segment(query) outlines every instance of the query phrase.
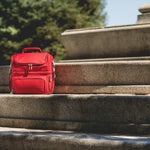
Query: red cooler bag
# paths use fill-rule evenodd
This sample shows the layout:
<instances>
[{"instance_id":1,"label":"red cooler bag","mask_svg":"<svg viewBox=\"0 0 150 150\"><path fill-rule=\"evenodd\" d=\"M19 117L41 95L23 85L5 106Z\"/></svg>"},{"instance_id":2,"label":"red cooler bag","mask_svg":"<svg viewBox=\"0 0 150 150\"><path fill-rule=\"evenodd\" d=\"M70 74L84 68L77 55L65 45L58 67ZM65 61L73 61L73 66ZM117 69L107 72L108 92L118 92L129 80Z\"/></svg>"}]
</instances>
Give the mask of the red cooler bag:
<instances>
[{"instance_id":1,"label":"red cooler bag","mask_svg":"<svg viewBox=\"0 0 150 150\"><path fill-rule=\"evenodd\" d=\"M32 48L24 48L20 54L16 54L11 57L11 64L9 76L9 84L10 92L16 94L52 94L54 90L55 82L55 69L53 56L48 53L42 52L40 48L34 47L30 47ZM25 53L25 51L29 51L32 50L39 51L39 53Z\"/></svg>"}]
</instances>

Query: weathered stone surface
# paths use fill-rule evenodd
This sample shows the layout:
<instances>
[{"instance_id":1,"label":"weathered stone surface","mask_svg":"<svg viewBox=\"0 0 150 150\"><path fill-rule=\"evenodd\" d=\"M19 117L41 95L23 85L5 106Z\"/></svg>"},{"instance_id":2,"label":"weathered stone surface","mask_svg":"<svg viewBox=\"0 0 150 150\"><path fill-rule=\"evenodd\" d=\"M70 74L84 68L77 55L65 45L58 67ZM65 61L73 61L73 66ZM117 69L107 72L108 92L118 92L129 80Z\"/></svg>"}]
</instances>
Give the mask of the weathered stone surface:
<instances>
[{"instance_id":1,"label":"weathered stone surface","mask_svg":"<svg viewBox=\"0 0 150 150\"><path fill-rule=\"evenodd\" d=\"M55 93L59 93L88 94L95 94L93 93L100 94L108 93L136 94L149 94L150 92L150 77L149 79L150 73L150 59L149 61L147 56L145 61L145 57L143 60L119 60L100 61L90 62L80 62L70 63L72 62L64 63L57 63L56 66L56 82ZM0 67L0 70L3 70L3 72L0 76L0 89L1 93L8 92L9 92L8 83L8 73L9 67L7 66L5 67Z\"/></svg>"},{"instance_id":2,"label":"weathered stone surface","mask_svg":"<svg viewBox=\"0 0 150 150\"><path fill-rule=\"evenodd\" d=\"M149 23L150 25L150 13L146 13L144 14L138 15L138 18L136 23L139 24L144 24Z\"/></svg>"},{"instance_id":3,"label":"weathered stone surface","mask_svg":"<svg viewBox=\"0 0 150 150\"><path fill-rule=\"evenodd\" d=\"M139 9L140 12L143 13L150 13L150 4L146 4L146 5L141 6Z\"/></svg>"},{"instance_id":4,"label":"weathered stone surface","mask_svg":"<svg viewBox=\"0 0 150 150\"><path fill-rule=\"evenodd\" d=\"M55 89L54 93L59 94L137 94L135 95L141 94L139 95L146 94L150 94L150 85L121 85L115 86L107 85L99 86L101 85L97 86L82 86L82 85L80 86L76 85L78 86L70 85L66 86L60 85L61 86L56 86Z\"/></svg>"},{"instance_id":5,"label":"weathered stone surface","mask_svg":"<svg viewBox=\"0 0 150 150\"><path fill-rule=\"evenodd\" d=\"M72 121L57 121L33 119L27 119L5 118L0 118L0 125L3 127L14 127L21 128L38 129L44 129L58 130L73 131L89 133L110 134L116 134L116 133L120 135L120 134L137 135L149 135L150 133L150 124L145 124L127 123L114 123L104 122L106 123L100 122L96 122Z\"/></svg>"},{"instance_id":6,"label":"weathered stone surface","mask_svg":"<svg viewBox=\"0 0 150 150\"><path fill-rule=\"evenodd\" d=\"M111 57L140 56L150 55L150 41L149 43L150 35L150 25L148 24L142 25L133 25L123 26L113 27L97 28L91 29L73 30L69 30L62 33L62 41L64 45L67 50L67 58L70 59L91 58Z\"/></svg>"},{"instance_id":7,"label":"weathered stone surface","mask_svg":"<svg viewBox=\"0 0 150 150\"><path fill-rule=\"evenodd\" d=\"M60 131L42 130L17 129L13 128L0 128L0 149L4 150L9 149L22 150L59 150L57 149L66 150L106 150L104 149L111 150L134 150L132 149L141 150L149 150L150 142L150 137L144 136L133 136L119 135L121 136L115 135L103 135L93 134L77 133Z\"/></svg>"},{"instance_id":8,"label":"weathered stone surface","mask_svg":"<svg viewBox=\"0 0 150 150\"><path fill-rule=\"evenodd\" d=\"M8 85L9 81L9 68L11 67L7 66L0 66L0 85L1 85L3 86Z\"/></svg>"},{"instance_id":9,"label":"weathered stone surface","mask_svg":"<svg viewBox=\"0 0 150 150\"><path fill-rule=\"evenodd\" d=\"M58 131L44 130L46 131L37 130L6 128L0 128L0 142L1 140L0 148L3 149L11 149L20 150L24 149L25 150L56 150L60 149L63 150L93 150L105 150L103 149L112 150L116 149L119 150L129 150L133 149L140 150L148 150L148 149L150 145L150 139L149 137L139 136L127 136L121 135L123 136L113 135L105 135L91 134L77 133Z\"/></svg>"},{"instance_id":10,"label":"weathered stone surface","mask_svg":"<svg viewBox=\"0 0 150 150\"><path fill-rule=\"evenodd\" d=\"M118 57L114 58L99 58L95 59L97 58L93 59L80 59L66 60L60 60L59 63L69 63L84 62L95 62L110 61L131 61L140 60L138 61L145 60L150 60L150 56L141 56L139 57L120 57L116 58ZM57 67L57 62L56 65Z\"/></svg>"},{"instance_id":11,"label":"weathered stone surface","mask_svg":"<svg viewBox=\"0 0 150 150\"><path fill-rule=\"evenodd\" d=\"M60 85L56 85L58 86L55 86L54 94L132 94L141 95L150 94L150 85L121 85L119 86L115 85L113 86L109 85L89 86L76 86L70 85L66 86ZM0 93L9 93L9 87L7 86L0 86Z\"/></svg>"},{"instance_id":12,"label":"weathered stone surface","mask_svg":"<svg viewBox=\"0 0 150 150\"><path fill-rule=\"evenodd\" d=\"M148 5L144 5L139 8L139 11L143 14L138 15L138 18L136 23L139 24L144 24L149 23L150 25L150 4Z\"/></svg>"},{"instance_id":13,"label":"weathered stone surface","mask_svg":"<svg viewBox=\"0 0 150 150\"><path fill-rule=\"evenodd\" d=\"M56 74L57 76L56 81L56 85L78 85L87 86L92 85L96 86L103 85L149 85L150 83L150 77L149 79L150 73L150 62L149 60L145 61L116 61L92 62L88 62L68 63L61 63L57 64L56 69Z\"/></svg>"},{"instance_id":14,"label":"weathered stone surface","mask_svg":"<svg viewBox=\"0 0 150 150\"><path fill-rule=\"evenodd\" d=\"M0 99L0 126L18 127L50 129L59 130L71 130L83 132L108 133L115 133L138 134L150 134L150 96L144 96L122 95L67 95L6 95L1 94Z\"/></svg>"},{"instance_id":15,"label":"weathered stone surface","mask_svg":"<svg viewBox=\"0 0 150 150\"><path fill-rule=\"evenodd\" d=\"M0 93L8 93L9 91L9 86L8 85L2 86L0 84Z\"/></svg>"}]
</instances>

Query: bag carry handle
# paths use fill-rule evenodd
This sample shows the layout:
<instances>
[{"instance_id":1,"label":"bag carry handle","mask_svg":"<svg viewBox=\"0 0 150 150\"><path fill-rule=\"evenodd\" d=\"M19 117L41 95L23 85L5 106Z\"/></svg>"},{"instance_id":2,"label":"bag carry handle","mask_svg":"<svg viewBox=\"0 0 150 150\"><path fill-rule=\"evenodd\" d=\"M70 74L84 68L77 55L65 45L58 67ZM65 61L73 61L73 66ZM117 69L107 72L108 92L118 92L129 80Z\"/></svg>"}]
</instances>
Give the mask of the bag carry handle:
<instances>
[{"instance_id":1,"label":"bag carry handle","mask_svg":"<svg viewBox=\"0 0 150 150\"><path fill-rule=\"evenodd\" d=\"M27 47L29 48L24 48L22 51L23 54L25 52L23 51L32 50L36 50L42 52L40 48L36 47Z\"/></svg>"}]
</instances>

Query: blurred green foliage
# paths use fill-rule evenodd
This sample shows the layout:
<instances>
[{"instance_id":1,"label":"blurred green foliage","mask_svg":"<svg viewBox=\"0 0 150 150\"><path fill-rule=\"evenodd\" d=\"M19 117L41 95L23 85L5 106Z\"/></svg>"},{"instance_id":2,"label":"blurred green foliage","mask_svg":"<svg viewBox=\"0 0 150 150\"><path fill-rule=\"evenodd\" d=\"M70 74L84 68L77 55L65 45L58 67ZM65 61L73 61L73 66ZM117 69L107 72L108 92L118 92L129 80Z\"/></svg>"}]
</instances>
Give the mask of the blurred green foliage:
<instances>
[{"instance_id":1,"label":"blurred green foliage","mask_svg":"<svg viewBox=\"0 0 150 150\"><path fill-rule=\"evenodd\" d=\"M61 42L61 34L64 30L69 29L73 29L90 27L101 26L105 24L105 18L106 16L103 10L105 6L105 0L1 0L0 3L0 65L9 64L10 59L12 54L19 53L25 47L40 47L44 52L48 52L52 54L56 61L64 58L66 51Z\"/></svg>"}]
</instances>

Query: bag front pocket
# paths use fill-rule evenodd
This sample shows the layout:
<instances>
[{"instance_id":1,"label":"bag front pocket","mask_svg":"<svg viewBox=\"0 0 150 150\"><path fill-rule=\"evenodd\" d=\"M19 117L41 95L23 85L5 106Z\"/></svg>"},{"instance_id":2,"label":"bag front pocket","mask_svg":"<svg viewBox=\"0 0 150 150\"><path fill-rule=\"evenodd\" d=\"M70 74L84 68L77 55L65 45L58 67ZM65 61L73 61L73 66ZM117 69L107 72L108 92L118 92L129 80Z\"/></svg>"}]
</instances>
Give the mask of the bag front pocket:
<instances>
[{"instance_id":1,"label":"bag front pocket","mask_svg":"<svg viewBox=\"0 0 150 150\"><path fill-rule=\"evenodd\" d=\"M40 78L18 78L20 79L16 79L14 82L14 84L13 93L18 94L44 94L45 90L45 83L44 79Z\"/></svg>"}]
</instances>

